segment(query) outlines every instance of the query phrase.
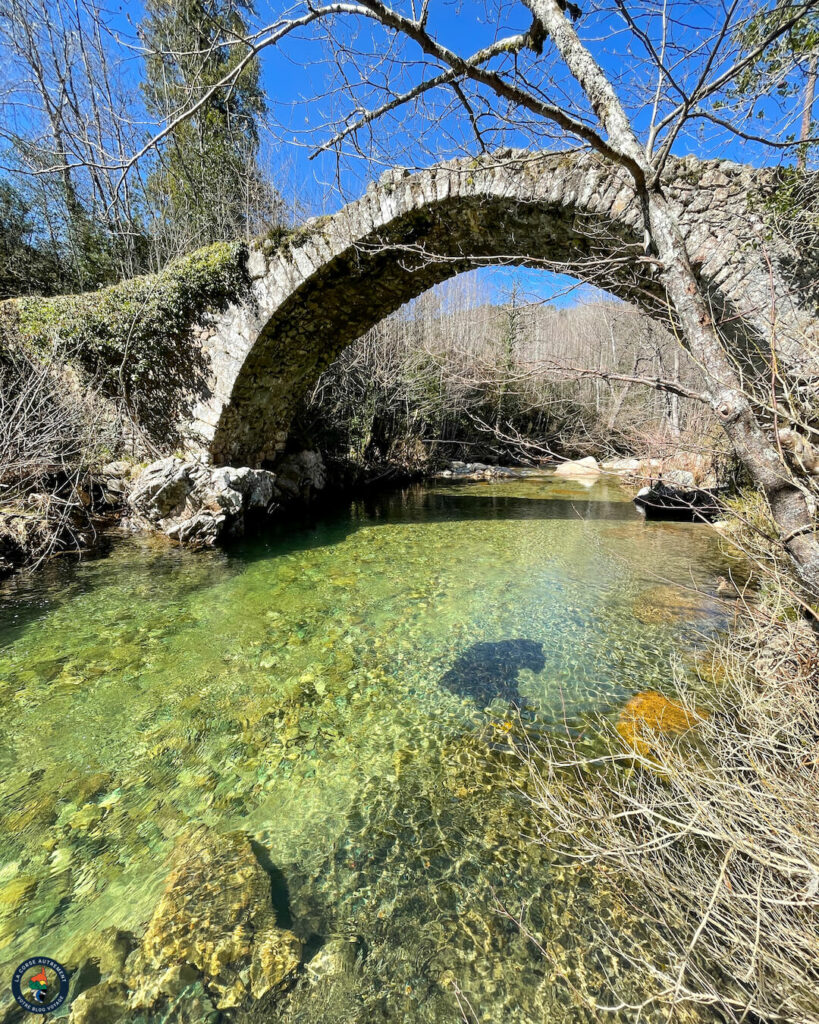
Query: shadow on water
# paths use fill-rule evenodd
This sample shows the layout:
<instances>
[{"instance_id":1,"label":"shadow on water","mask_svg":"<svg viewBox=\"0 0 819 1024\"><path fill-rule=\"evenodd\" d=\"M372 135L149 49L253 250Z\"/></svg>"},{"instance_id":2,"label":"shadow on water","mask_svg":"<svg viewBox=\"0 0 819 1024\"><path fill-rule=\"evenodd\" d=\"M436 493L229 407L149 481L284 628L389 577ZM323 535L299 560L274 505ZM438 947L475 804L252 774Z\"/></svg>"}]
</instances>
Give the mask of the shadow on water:
<instances>
[{"instance_id":1,"label":"shadow on water","mask_svg":"<svg viewBox=\"0 0 819 1024\"><path fill-rule=\"evenodd\" d=\"M501 494L452 493L428 491L420 493L396 495L392 501L371 502L365 499L359 504L368 519L368 525L377 525L381 522L432 522L490 520L591 520L639 521L640 517L630 501L596 499L584 494L568 497L550 495L548 491L541 497Z\"/></svg>"},{"instance_id":2,"label":"shadow on water","mask_svg":"<svg viewBox=\"0 0 819 1024\"><path fill-rule=\"evenodd\" d=\"M276 919L276 923L279 928L293 929L293 919L291 909L291 901L289 887L284 874L272 861L268 849L255 840L251 838L250 845L256 858L270 880L271 888L271 899Z\"/></svg>"},{"instance_id":3,"label":"shadow on water","mask_svg":"<svg viewBox=\"0 0 819 1024\"><path fill-rule=\"evenodd\" d=\"M245 561L254 561L276 555L341 543L358 529L382 526L417 525L458 522L499 521L598 520L628 522L640 525L643 521L629 500L596 500L581 494L577 498L551 497L547 491L543 498L492 494L486 495L425 491L421 486L386 495L375 495L346 504L319 510L300 510L298 514L276 523L254 538L240 541L230 547L230 553L238 555Z\"/></svg>"},{"instance_id":4,"label":"shadow on water","mask_svg":"<svg viewBox=\"0 0 819 1024\"><path fill-rule=\"evenodd\" d=\"M536 673L543 671L546 662L541 643L529 639L517 638L496 642L476 643L465 650L440 680L441 685L455 694L474 699L480 707L486 707L497 697L519 707L518 674L521 669L528 669Z\"/></svg>"}]
</instances>

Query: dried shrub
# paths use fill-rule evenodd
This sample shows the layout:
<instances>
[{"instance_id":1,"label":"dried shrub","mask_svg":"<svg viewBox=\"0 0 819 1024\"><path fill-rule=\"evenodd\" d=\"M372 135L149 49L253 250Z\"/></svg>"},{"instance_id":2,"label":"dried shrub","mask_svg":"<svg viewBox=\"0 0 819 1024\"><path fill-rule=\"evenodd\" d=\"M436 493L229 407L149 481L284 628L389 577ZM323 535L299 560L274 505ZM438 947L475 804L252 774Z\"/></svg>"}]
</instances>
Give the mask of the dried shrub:
<instances>
[{"instance_id":1,"label":"dried shrub","mask_svg":"<svg viewBox=\"0 0 819 1024\"><path fill-rule=\"evenodd\" d=\"M570 741L529 744L520 749L531 776L531 798L543 824L540 838L599 870L646 935L643 941L626 945L622 933L610 927L602 939L621 961L649 975L654 991L644 1006L623 1006L639 1016L651 1003L665 1006L671 1016L695 1005L711 1007L728 1021L783 1021L792 1024L815 1024L819 1019L819 647L811 624L783 613L790 600L783 580L778 604L747 606L740 626L713 650L703 680L679 685L678 698L641 712L637 737L630 732L644 694L628 703L618 724L607 730L607 750L594 756ZM623 720L630 724L623 743Z\"/></svg>"},{"instance_id":2,"label":"dried shrub","mask_svg":"<svg viewBox=\"0 0 819 1024\"><path fill-rule=\"evenodd\" d=\"M80 385L60 350L35 359L22 352L0 351L0 572L18 564L37 564L58 550L82 548L93 526L90 469L110 457L120 440L120 423L98 393Z\"/></svg>"}]
</instances>

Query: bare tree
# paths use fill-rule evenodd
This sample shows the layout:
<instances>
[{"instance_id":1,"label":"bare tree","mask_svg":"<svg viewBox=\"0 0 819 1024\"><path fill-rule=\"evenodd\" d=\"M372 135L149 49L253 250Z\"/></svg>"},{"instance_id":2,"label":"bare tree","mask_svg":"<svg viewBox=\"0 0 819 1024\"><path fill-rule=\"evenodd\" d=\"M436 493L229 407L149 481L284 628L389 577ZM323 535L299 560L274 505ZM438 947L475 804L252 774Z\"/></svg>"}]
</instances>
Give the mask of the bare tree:
<instances>
[{"instance_id":1,"label":"bare tree","mask_svg":"<svg viewBox=\"0 0 819 1024\"><path fill-rule=\"evenodd\" d=\"M145 130L139 125L138 108L117 61L116 47L102 8L96 0L61 0L57 4L38 0L9 0L0 11L0 50L9 62L9 80L0 100L0 136L8 145L8 168L35 182L50 216L56 208L63 211L64 224L54 226L67 242L82 287L91 288L112 276L137 274L144 267L145 235L140 223L139 197L141 168L123 182L113 166L136 147Z\"/></svg>"}]
</instances>

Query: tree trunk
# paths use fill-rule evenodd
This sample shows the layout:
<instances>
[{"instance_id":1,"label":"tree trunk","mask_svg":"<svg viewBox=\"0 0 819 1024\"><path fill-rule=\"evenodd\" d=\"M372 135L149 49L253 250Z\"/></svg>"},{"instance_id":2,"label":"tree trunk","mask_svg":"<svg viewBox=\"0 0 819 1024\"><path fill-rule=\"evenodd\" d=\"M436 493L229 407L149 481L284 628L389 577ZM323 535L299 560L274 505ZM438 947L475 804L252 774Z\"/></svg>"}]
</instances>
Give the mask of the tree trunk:
<instances>
[{"instance_id":1,"label":"tree trunk","mask_svg":"<svg viewBox=\"0 0 819 1024\"><path fill-rule=\"evenodd\" d=\"M812 114L814 103L817 72L817 61L819 55L815 49L810 54L805 90L801 126L800 141L806 143L811 134ZM807 154L806 145L799 148L797 163L798 170L805 171L807 162Z\"/></svg>"},{"instance_id":2,"label":"tree trunk","mask_svg":"<svg viewBox=\"0 0 819 1024\"><path fill-rule=\"evenodd\" d=\"M658 185L646 194L646 202L650 232L664 266L662 277L690 350L705 371L712 407L731 441L735 452L753 481L765 494L787 550L804 585L819 596L819 541L811 512L805 494L793 478L774 443L768 440L742 390L740 380L724 349L711 316L710 310L689 260L684 240L661 189Z\"/></svg>"},{"instance_id":3,"label":"tree trunk","mask_svg":"<svg viewBox=\"0 0 819 1024\"><path fill-rule=\"evenodd\" d=\"M676 439L679 439L681 433L680 414L680 400L678 394L672 392L671 397L671 411L670 415L672 436ZM675 384L680 384L680 367L679 350L675 348L674 355L674 359L673 380Z\"/></svg>"}]
</instances>

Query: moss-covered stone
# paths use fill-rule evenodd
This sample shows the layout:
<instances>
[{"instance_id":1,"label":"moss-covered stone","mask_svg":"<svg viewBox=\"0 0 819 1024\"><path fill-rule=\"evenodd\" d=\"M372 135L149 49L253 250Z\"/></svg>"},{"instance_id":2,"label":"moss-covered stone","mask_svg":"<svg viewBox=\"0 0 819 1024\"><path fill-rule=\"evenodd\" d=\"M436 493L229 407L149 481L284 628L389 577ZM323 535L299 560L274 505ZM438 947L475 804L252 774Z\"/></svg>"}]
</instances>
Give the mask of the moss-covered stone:
<instances>
[{"instance_id":1,"label":"moss-covered stone","mask_svg":"<svg viewBox=\"0 0 819 1024\"><path fill-rule=\"evenodd\" d=\"M90 293L49 298L23 297L5 302L0 309L0 348L19 345L33 358L58 350L69 362L81 368L105 394L126 400L147 433L167 444L176 443L175 428L183 422L193 399L204 392L208 367L193 327L243 296L250 285L247 273L247 247L242 243L217 243L178 259L157 274L134 278Z\"/></svg>"}]
</instances>

